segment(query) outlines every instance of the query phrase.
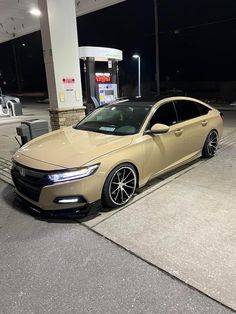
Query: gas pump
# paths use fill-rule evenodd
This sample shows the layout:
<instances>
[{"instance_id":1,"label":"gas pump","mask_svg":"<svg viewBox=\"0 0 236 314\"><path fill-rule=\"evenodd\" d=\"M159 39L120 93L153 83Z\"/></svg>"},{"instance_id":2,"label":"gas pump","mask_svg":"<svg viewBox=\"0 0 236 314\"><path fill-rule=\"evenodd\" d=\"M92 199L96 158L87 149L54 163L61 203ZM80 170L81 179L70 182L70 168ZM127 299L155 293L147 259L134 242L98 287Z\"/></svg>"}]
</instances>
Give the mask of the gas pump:
<instances>
[{"instance_id":1,"label":"gas pump","mask_svg":"<svg viewBox=\"0 0 236 314\"><path fill-rule=\"evenodd\" d=\"M115 100L118 96L119 87L118 68L118 62L123 60L122 51L117 49L98 47L79 47L80 58L84 60L85 87L86 93L86 114L98 107L109 103Z\"/></svg>"}]
</instances>

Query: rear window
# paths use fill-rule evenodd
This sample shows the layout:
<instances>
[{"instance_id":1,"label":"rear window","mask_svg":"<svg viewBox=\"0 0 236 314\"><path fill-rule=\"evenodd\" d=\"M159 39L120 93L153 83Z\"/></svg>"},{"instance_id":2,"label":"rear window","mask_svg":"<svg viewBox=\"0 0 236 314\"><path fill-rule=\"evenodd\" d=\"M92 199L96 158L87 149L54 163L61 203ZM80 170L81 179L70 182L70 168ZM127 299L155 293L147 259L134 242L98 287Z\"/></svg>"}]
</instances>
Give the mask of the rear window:
<instances>
[{"instance_id":1,"label":"rear window","mask_svg":"<svg viewBox=\"0 0 236 314\"><path fill-rule=\"evenodd\" d=\"M208 113L211 109L206 106L203 105L198 103L198 105L201 115L205 115L208 114Z\"/></svg>"}]
</instances>

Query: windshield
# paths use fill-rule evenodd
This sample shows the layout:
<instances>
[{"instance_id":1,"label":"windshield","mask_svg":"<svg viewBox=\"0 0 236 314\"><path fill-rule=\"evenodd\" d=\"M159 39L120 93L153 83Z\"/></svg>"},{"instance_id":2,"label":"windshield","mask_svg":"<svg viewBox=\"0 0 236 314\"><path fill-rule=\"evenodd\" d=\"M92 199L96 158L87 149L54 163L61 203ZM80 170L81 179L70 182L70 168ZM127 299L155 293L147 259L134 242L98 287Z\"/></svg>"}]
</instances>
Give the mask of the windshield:
<instances>
[{"instance_id":1,"label":"windshield","mask_svg":"<svg viewBox=\"0 0 236 314\"><path fill-rule=\"evenodd\" d=\"M151 108L151 105L147 103L124 103L118 104L104 106L97 109L84 119L75 126L75 129L97 132L106 134L121 135L128 135L138 133L145 119Z\"/></svg>"}]
</instances>

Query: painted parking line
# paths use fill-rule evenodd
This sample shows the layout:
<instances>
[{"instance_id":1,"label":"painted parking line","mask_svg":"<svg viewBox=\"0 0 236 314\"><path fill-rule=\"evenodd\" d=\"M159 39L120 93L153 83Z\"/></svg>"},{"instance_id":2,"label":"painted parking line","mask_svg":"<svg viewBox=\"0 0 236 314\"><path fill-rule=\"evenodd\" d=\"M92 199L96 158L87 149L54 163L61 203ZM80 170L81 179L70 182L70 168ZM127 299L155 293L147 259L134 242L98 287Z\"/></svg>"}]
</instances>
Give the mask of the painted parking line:
<instances>
[{"instance_id":1,"label":"painted parking line","mask_svg":"<svg viewBox=\"0 0 236 314\"><path fill-rule=\"evenodd\" d=\"M0 157L0 180L4 181L4 182L9 184L12 185L13 185L13 183L11 177L10 171L12 163L11 162L11 161L4 158Z\"/></svg>"}]
</instances>

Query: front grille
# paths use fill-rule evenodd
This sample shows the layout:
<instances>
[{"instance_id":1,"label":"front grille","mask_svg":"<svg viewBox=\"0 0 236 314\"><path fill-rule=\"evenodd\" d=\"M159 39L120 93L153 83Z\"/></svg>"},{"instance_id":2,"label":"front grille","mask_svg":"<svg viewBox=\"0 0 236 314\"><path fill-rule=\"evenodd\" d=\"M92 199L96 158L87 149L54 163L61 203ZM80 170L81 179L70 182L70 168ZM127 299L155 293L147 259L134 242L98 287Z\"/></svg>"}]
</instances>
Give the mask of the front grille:
<instances>
[{"instance_id":1,"label":"front grille","mask_svg":"<svg viewBox=\"0 0 236 314\"><path fill-rule=\"evenodd\" d=\"M42 188L45 186L50 184L47 179L47 175L46 172L42 172L30 169L23 166L19 164L13 163L11 173L13 181L17 190L23 195L34 201L38 202Z\"/></svg>"}]
</instances>

